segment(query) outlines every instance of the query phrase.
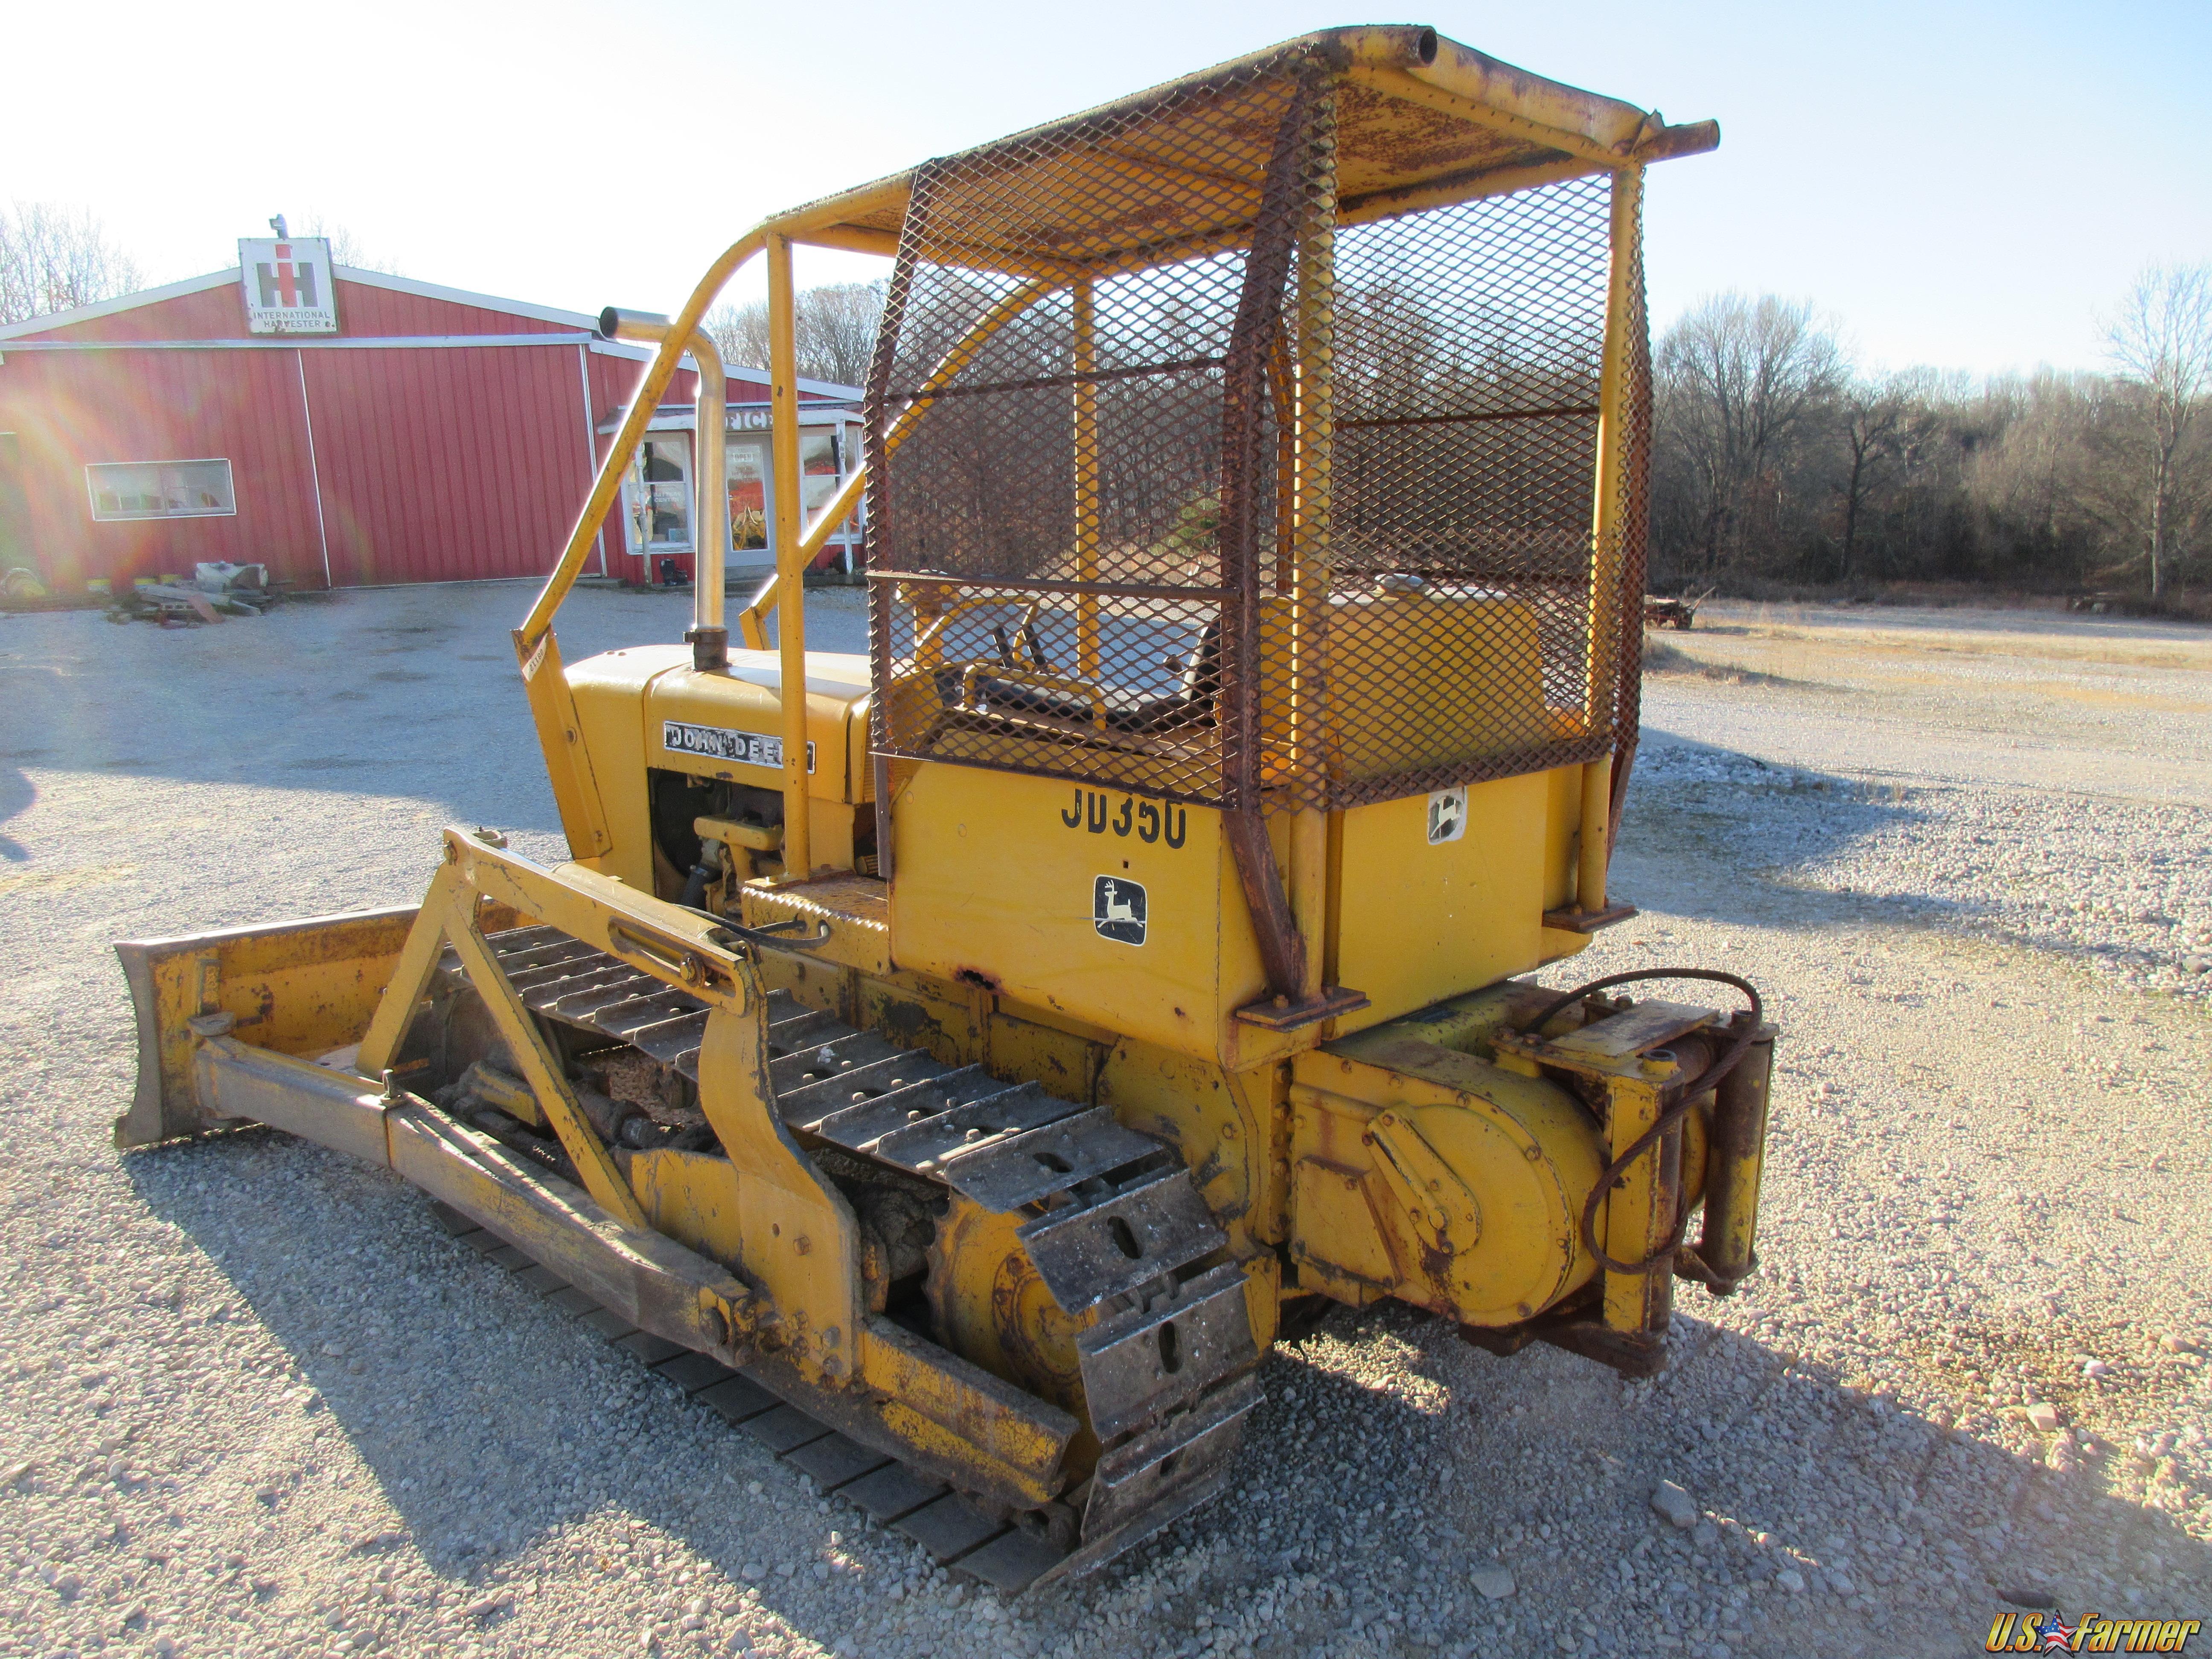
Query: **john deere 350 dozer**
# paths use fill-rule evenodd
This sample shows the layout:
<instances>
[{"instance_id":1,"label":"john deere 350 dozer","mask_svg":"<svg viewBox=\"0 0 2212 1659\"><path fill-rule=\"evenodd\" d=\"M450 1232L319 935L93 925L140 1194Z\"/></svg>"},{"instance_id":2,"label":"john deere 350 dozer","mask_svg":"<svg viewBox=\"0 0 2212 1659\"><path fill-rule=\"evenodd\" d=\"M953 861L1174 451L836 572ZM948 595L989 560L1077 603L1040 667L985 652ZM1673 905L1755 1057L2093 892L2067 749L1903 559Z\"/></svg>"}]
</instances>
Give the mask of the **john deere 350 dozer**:
<instances>
[{"instance_id":1,"label":"john deere 350 dozer","mask_svg":"<svg viewBox=\"0 0 2212 1659\"><path fill-rule=\"evenodd\" d=\"M1400 1298L1502 1353L1542 1339L1635 1375L1661 1365L1675 1276L1725 1295L1750 1267L1772 1036L1748 988L1741 1012L1606 996L1627 974L1556 996L1521 978L1631 913L1607 895L1608 847L1636 745L1649 399L1638 212L1647 164L1714 148L1718 132L1544 81L1410 26L1322 33L775 217L729 248L672 320L610 311L602 327L660 344L555 571L514 638L572 858L549 869L454 829L422 905L119 946L138 1011L143 1070L125 1146L263 1122L387 1165L439 1199L455 1229L832 1486L975 1576L1011 1589L1102 1561L1204 1501L1227 1480L1269 1346L1327 1307ZM551 627L684 353L702 364L702 434L721 428L718 362L699 322L732 272L758 255L769 280L776 575L726 631L720 445L702 446L696 624L684 638L564 664ZM800 523L791 250L802 242L894 258L867 392L865 465L809 524ZM801 574L866 495L870 657L805 651Z\"/></svg>"}]
</instances>

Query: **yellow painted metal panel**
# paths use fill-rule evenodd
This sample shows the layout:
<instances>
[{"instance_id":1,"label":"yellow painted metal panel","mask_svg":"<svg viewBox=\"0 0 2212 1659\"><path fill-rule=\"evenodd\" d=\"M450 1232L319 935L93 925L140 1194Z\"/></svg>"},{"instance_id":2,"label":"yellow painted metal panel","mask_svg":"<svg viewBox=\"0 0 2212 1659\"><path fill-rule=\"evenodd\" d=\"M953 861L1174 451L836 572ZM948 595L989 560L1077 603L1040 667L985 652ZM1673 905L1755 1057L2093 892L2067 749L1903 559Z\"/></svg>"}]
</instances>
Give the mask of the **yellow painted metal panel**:
<instances>
[{"instance_id":1,"label":"yellow painted metal panel","mask_svg":"<svg viewBox=\"0 0 2212 1659\"><path fill-rule=\"evenodd\" d=\"M1296 1166L1291 1253L1302 1269L1316 1268L1328 1279L1353 1281L1370 1295L1388 1294L1395 1285L1398 1273L1369 1200L1365 1170L1310 1157L1301 1158Z\"/></svg>"},{"instance_id":2,"label":"yellow painted metal panel","mask_svg":"<svg viewBox=\"0 0 2212 1659\"><path fill-rule=\"evenodd\" d=\"M1464 831L1456 838L1431 844L1428 797L1417 797L1357 807L1343 812L1337 950L1340 981L1368 994L1371 1007L1341 1022L1348 1029L1370 1025L1538 965L1540 960L1548 780L1534 774L1472 786L1466 790Z\"/></svg>"},{"instance_id":3,"label":"yellow painted metal panel","mask_svg":"<svg viewBox=\"0 0 2212 1659\"><path fill-rule=\"evenodd\" d=\"M823 872L833 874L852 871L855 866L855 838L859 824L858 808L837 801L817 799L812 804L808 823L812 854L808 868L816 872L817 880ZM790 878L799 878L793 866Z\"/></svg>"},{"instance_id":4,"label":"yellow painted metal panel","mask_svg":"<svg viewBox=\"0 0 2212 1659\"><path fill-rule=\"evenodd\" d=\"M882 978L863 975L857 982L858 1024L880 1032L902 1046L921 1049L946 1065L981 1063L986 1057L985 1018L988 1005L987 994L975 986L937 982L913 973L896 973Z\"/></svg>"},{"instance_id":5,"label":"yellow painted metal panel","mask_svg":"<svg viewBox=\"0 0 2212 1659\"><path fill-rule=\"evenodd\" d=\"M691 668L688 646L639 647L603 653L571 665L567 676L580 726L596 775L610 781L602 812L611 845L606 854L586 861L646 893L656 890L645 772L656 768L781 790L784 775L763 749L756 760L696 750L738 747L726 739L678 737L672 748L666 723L781 742L781 665L775 653L732 650L728 671L701 674ZM855 726L854 712L866 710L868 670L864 656L813 653L807 659L807 719L815 751L811 795L828 804L854 800L856 778L866 769L848 747L856 736L865 744L865 723ZM812 826L815 866L852 868L854 813L830 807L819 812Z\"/></svg>"},{"instance_id":6,"label":"yellow painted metal panel","mask_svg":"<svg viewBox=\"0 0 2212 1659\"><path fill-rule=\"evenodd\" d=\"M1567 930L1546 927L1541 932L1541 962L1549 963L1577 955L1589 948L1593 936Z\"/></svg>"},{"instance_id":7,"label":"yellow painted metal panel","mask_svg":"<svg viewBox=\"0 0 2212 1659\"><path fill-rule=\"evenodd\" d=\"M1192 1173L1193 1181L1218 1219L1227 1226L1241 1223L1250 1210L1250 1182L1246 1160L1252 1147L1266 1146L1266 1125L1253 1122L1218 1065L1127 1039L1116 1046L1102 1073L1097 1098L1128 1127L1161 1138L1173 1146Z\"/></svg>"},{"instance_id":8,"label":"yellow painted metal panel","mask_svg":"<svg viewBox=\"0 0 2212 1659\"><path fill-rule=\"evenodd\" d=\"M1264 1357L1273 1346L1279 1332L1283 1275L1282 1261L1273 1251L1255 1252L1237 1263L1246 1275L1247 1312L1257 1352Z\"/></svg>"},{"instance_id":9,"label":"yellow painted metal panel","mask_svg":"<svg viewBox=\"0 0 2212 1659\"><path fill-rule=\"evenodd\" d=\"M867 1318L862 1376L868 1387L889 1397L879 1408L884 1425L929 1458L957 1470L973 1469L975 1489L1012 1488L1032 1506L1054 1497L1066 1483L1061 1460L1081 1426L1073 1416L878 1316Z\"/></svg>"},{"instance_id":10,"label":"yellow painted metal panel","mask_svg":"<svg viewBox=\"0 0 2212 1659\"><path fill-rule=\"evenodd\" d=\"M1328 1043L1322 1059L1310 1063L1322 1066L1334 1059L1366 1059L1400 1038L1411 1036L1434 1046L1504 1064L1514 1057L1497 1053L1494 1045L1503 1034L1514 1029L1553 997L1552 993L1522 981L1509 981L1461 997L1443 1000L1386 1024Z\"/></svg>"},{"instance_id":11,"label":"yellow painted metal panel","mask_svg":"<svg viewBox=\"0 0 2212 1659\"><path fill-rule=\"evenodd\" d=\"M841 964L823 962L790 952L769 949L760 952L759 979L765 992L786 991L804 1008L830 1013L852 1024L857 1022L854 972Z\"/></svg>"},{"instance_id":12,"label":"yellow painted metal panel","mask_svg":"<svg viewBox=\"0 0 2212 1659\"><path fill-rule=\"evenodd\" d=\"M1568 1286L1577 1258L1565 1231L1577 1224L1565 1194L1544 1167L1545 1144L1505 1115L1457 1103L1397 1108L1377 1117L1372 1127L1377 1172L1397 1200L1392 1217L1411 1299L1448 1307L1466 1322L1492 1326L1517 1322L1553 1304Z\"/></svg>"},{"instance_id":13,"label":"yellow painted metal panel","mask_svg":"<svg viewBox=\"0 0 2212 1659\"><path fill-rule=\"evenodd\" d=\"M1543 837L1542 906L1547 910L1571 908L1577 888L1577 854L1582 806L1582 767L1558 767L1542 775L1546 787L1546 826Z\"/></svg>"},{"instance_id":14,"label":"yellow painted metal panel","mask_svg":"<svg viewBox=\"0 0 2212 1659\"><path fill-rule=\"evenodd\" d=\"M753 883L742 889L742 917L745 925L760 928L794 921L804 923L811 934L828 926L830 937L805 951L808 959L839 964L879 976L891 973L886 884L870 877L845 875L800 884ZM824 822L840 815L825 812L816 818L817 848L823 843Z\"/></svg>"},{"instance_id":15,"label":"yellow painted metal panel","mask_svg":"<svg viewBox=\"0 0 2212 1659\"><path fill-rule=\"evenodd\" d=\"M549 629L527 648L520 633L516 637L526 694L547 766L548 776L572 857L597 857L610 850L610 830L590 752L579 723L556 636Z\"/></svg>"},{"instance_id":16,"label":"yellow painted metal panel","mask_svg":"<svg viewBox=\"0 0 2212 1659\"><path fill-rule=\"evenodd\" d=\"M568 666L568 682L582 734L596 773L609 781L602 807L611 845L605 854L582 861L646 894L654 892L652 842L640 710L653 677L690 662L690 647L679 644L634 647L602 653Z\"/></svg>"},{"instance_id":17,"label":"yellow painted metal panel","mask_svg":"<svg viewBox=\"0 0 2212 1659\"><path fill-rule=\"evenodd\" d=\"M655 678L644 706L647 765L780 789L783 768L766 762L767 750L754 750L755 759L697 753L668 743L665 723L673 721L712 731L740 732L782 744L785 727L781 705L782 670L773 653L731 650L729 670L702 674L684 666ZM850 712L867 694L868 664L863 656L811 653L806 669L807 729L813 752L809 797L842 802L849 799L850 766L847 750Z\"/></svg>"},{"instance_id":18,"label":"yellow painted metal panel","mask_svg":"<svg viewBox=\"0 0 2212 1659\"><path fill-rule=\"evenodd\" d=\"M1358 1235L1346 1176L1356 1178L1390 1263L1380 1283L1389 1293L1468 1323L1510 1325L1542 1311L1589 1282L1595 1267L1579 1243L1580 1209L1604 1162L1597 1132L1577 1102L1556 1083L1521 1076L1419 1036L1367 1036L1294 1060L1292 1150L1298 1160L1291 1228L1293 1252L1361 1286L1376 1283L1374 1249Z\"/></svg>"},{"instance_id":19,"label":"yellow painted metal panel","mask_svg":"<svg viewBox=\"0 0 2212 1659\"><path fill-rule=\"evenodd\" d=\"M652 1226L696 1250L732 1267L742 1264L741 1178L735 1166L726 1158L672 1149L655 1149L630 1155L628 1178Z\"/></svg>"},{"instance_id":20,"label":"yellow painted metal panel","mask_svg":"<svg viewBox=\"0 0 2212 1659\"><path fill-rule=\"evenodd\" d=\"M1262 1352L1273 1341L1280 1291L1275 1249L1288 1237L1290 1164L1287 1161L1287 1067L1278 1060L1231 1071L1219 1063L1124 1039L1107 1056L1097 1083L1097 1100L1127 1126L1158 1137L1176 1148L1215 1218L1229 1236L1228 1255L1247 1274L1247 1310L1255 1344Z\"/></svg>"},{"instance_id":21,"label":"yellow painted metal panel","mask_svg":"<svg viewBox=\"0 0 2212 1659\"><path fill-rule=\"evenodd\" d=\"M848 758L846 799L858 805L874 801L873 768L869 750L870 700L864 698L848 706L846 721L846 750Z\"/></svg>"},{"instance_id":22,"label":"yellow painted metal panel","mask_svg":"<svg viewBox=\"0 0 2212 1659\"><path fill-rule=\"evenodd\" d=\"M413 908L399 907L157 939L119 942L117 946L137 1018L139 1079L131 1110L115 1126L118 1145L140 1146L208 1127L196 1103L191 1068L198 1040L187 1022L202 1014L229 1014L232 1035L249 1046L313 1058L359 1042L394 970L417 914ZM514 925L513 912L499 908L484 918L487 928Z\"/></svg>"},{"instance_id":23,"label":"yellow painted metal panel","mask_svg":"<svg viewBox=\"0 0 2212 1659\"><path fill-rule=\"evenodd\" d=\"M699 1101L732 1163L744 1170L743 1201L738 1207L741 1268L773 1299L779 1324L763 1338L814 1384L842 1388L864 1362L859 1228L850 1204L801 1149L774 1108L763 1020L718 1009L709 1016L699 1056Z\"/></svg>"},{"instance_id":24,"label":"yellow painted metal panel","mask_svg":"<svg viewBox=\"0 0 2212 1659\"><path fill-rule=\"evenodd\" d=\"M1011 1081L1031 1079L1060 1097L1090 1103L1095 1091L1098 1073L1109 1049L1105 1046L1064 1030L994 1012L988 1018L990 1067L994 1074Z\"/></svg>"},{"instance_id":25,"label":"yellow painted metal panel","mask_svg":"<svg viewBox=\"0 0 2212 1659\"><path fill-rule=\"evenodd\" d=\"M1112 791L960 766L924 763L898 799L891 948L900 967L989 987L1012 999L1185 1054L1218 1057L1247 1040L1229 1028L1231 1011L1261 995L1264 983L1245 906L1216 811ZM1144 924L1103 930L1098 918L1115 908L1133 916L1141 904Z\"/></svg>"}]
</instances>

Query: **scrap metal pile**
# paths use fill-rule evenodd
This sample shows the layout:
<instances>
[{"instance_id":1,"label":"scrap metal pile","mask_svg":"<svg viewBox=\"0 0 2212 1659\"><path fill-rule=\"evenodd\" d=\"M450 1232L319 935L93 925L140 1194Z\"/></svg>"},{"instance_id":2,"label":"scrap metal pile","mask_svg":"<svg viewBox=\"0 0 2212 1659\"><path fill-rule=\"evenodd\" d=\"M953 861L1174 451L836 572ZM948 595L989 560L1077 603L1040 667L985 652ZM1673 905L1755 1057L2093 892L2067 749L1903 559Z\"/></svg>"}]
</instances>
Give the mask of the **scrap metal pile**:
<instances>
[{"instance_id":1,"label":"scrap metal pile","mask_svg":"<svg viewBox=\"0 0 2212 1659\"><path fill-rule=\"evenodd\" d=\"M169 628L220 623L230 617L258 617L281 596L269 581L265 564L199 563L190 585L173 581L139 582L113 597L106 611L107 620L118 623L146 620Z\"/></svg>"}]
</instances>

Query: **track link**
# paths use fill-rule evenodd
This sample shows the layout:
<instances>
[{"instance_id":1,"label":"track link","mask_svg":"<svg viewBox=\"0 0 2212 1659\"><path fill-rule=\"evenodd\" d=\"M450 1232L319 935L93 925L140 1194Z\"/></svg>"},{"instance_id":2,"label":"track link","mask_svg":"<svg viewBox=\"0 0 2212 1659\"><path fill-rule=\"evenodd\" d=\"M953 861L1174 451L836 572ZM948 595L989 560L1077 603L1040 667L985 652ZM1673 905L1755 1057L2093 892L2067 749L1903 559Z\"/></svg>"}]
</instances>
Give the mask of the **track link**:
<instances>
[{"instance_id":1,"label":"track link","mask_svg":"<svg viewBox=\"0 0 2212 1659\"><path fill-rule=\"evenodd\" d=\"M1026 1216L1016 1233L1045 1286L1067 1314L1098 1316L1078 1340L1078 1357L1100 1461L1083 1490L1079 1538L1056 1543L1045 1529L1001 1523L963 1496L828 1429L754 1378L630 1328L605 1310L573 1305L581 1296L457 1212L441 1213L447 1226L504 1267L543 1277L542 1293L659 1370L816 1480L924 1545L941 1561L1011 1593L1099 1565L1209 1499L1225 1482L1247 1413L1261 1399L1241 1271L1232 1264L1196 1267L1227 1243L1173 1147L1122 1126L1109 1112L1054 1096L1035 1083L1006 1084L975 1065L953 1066L776 994L768 1006L770 1077L778 1112L798 1135L957 1194L990 1212ZM526 1006L538 1014L638 1049L695 1081L708 1011L696 999L550 927L531 927L490 937L491 951Z\"/></svg>"}]
</instances>

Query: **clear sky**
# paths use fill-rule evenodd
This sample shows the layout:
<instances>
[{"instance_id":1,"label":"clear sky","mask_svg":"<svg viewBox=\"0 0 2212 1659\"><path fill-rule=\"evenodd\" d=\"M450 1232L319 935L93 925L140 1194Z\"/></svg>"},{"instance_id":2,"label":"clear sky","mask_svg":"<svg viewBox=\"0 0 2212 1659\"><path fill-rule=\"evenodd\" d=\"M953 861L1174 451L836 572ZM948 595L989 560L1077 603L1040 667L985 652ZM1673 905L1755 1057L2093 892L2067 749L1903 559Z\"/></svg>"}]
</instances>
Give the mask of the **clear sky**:
<instances>
[{"instance_id":1,"label":"clear sky","mask_svg":"<svg viewBox=\"0 0 2212 1659\"><path fill-rule=\"evenodd\" d=\"M2098 321L2147 260L2212 260L2212 0L2110 0L2107 4L1881 0L1815 6L1775 0L1524 6L1441 3L1414 17L1206 0L968 0L957 7L848 0L665 0L243 4L113 0L103 7L16 6L0 31L11 70L0 110L0 190L15 198L91 206L155 281L222 268L274 212L344 224L370 251L422 279L591 312L609 302L672 311L711 255L764 213L1128 92L1318 26L1413 21L1534 71L1687 119L1718 118L1723 149L1653 169L1646 222L1654 320L1662 325L1700 295L1732 287L1808 299L1833 317L1867 368L1929 364L1979 372L2099 362ZM809 255L802 283L875 273L876 261Z\"/></svg>"}]
</instances>

